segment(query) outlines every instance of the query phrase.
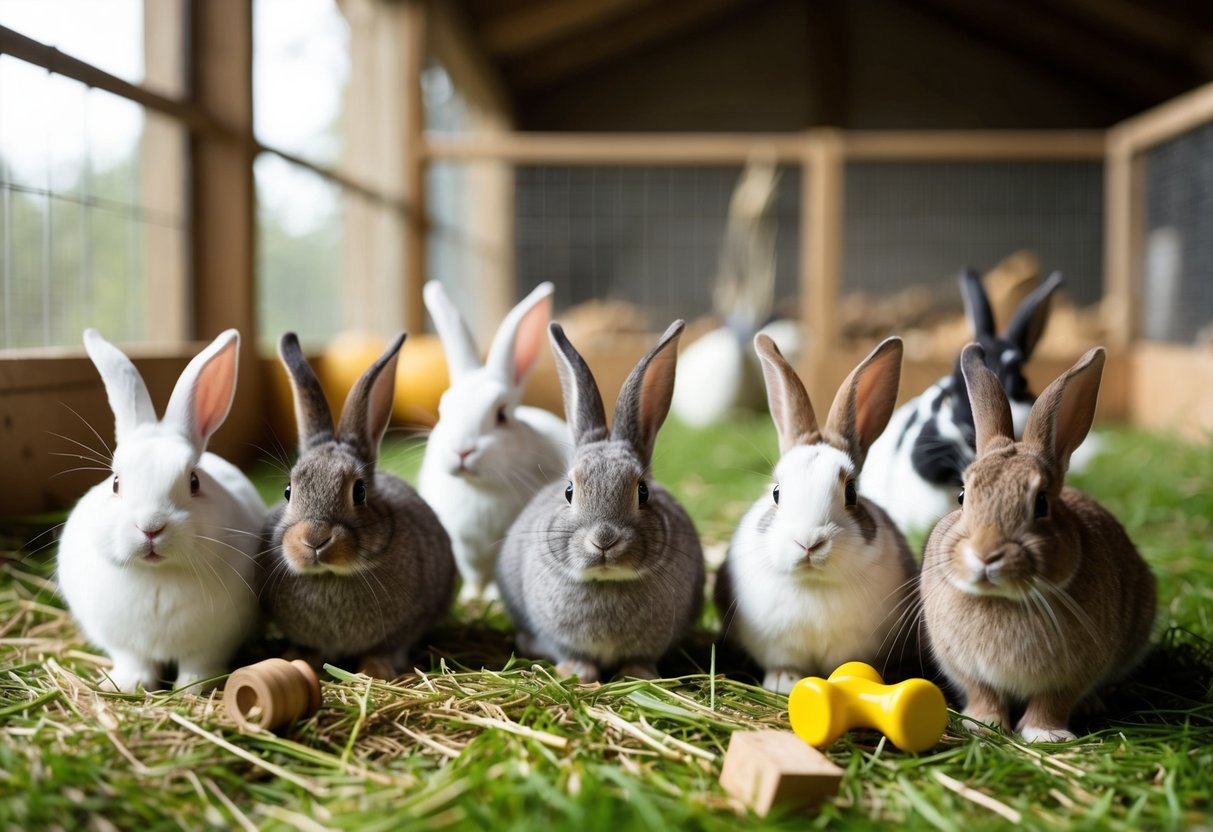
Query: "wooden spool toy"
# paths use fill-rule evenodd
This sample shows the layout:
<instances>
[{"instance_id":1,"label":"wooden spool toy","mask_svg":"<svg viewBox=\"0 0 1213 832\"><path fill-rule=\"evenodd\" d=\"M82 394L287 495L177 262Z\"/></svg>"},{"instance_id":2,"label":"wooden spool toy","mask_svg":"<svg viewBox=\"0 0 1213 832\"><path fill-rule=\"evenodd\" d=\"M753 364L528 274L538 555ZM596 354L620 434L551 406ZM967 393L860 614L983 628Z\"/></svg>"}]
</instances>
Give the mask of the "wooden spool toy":
<instances>
[{"instance_id":1,"label":"wooden spool toy","mask_svg":"<svg viewBox=\"0 0 1213 832\"><path fill-rule=\"evenodd\" d=\"M319 709L321 698L319 679L315 671L305 660L288 661L280 658L272 658L236 670L230 676L224 689L224 701L228 711L242 730L261 729L274 731L313 714Z\"/></svg>"}]
</instances>

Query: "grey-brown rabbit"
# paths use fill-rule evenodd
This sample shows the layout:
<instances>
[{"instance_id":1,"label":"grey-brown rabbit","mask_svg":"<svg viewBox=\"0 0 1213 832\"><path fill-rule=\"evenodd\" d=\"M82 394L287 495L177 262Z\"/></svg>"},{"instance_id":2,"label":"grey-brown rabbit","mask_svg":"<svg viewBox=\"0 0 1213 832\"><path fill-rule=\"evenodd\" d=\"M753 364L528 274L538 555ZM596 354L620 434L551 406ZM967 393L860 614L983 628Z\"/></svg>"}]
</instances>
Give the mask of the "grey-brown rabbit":
<instances>
[{"instance_id":1,"label":"grey-brown rabbit","mask_svg":"<svg viewBox=\"0 0 1213 832\"><path fill-rule=\"evenodd\" d=\"M300 452L285 493L286 500L271 511L266 528L267 549L262 556L267 575L262 604L290 641L306 649L314 660L331 661L356 657L360 671L382 678L394 678L409 669L409 651L425 631L448 610L452 600L455 569L449 538L434 513L405 481L376 469L380 443L391 413L398 355L405 338L402 333L357 382L348 396L336 430L319 381L304 356L294 333L283 335L279 351L294 390Z\"/></svg>"},{"instance_id":2,"label":"grey-brown rabbit","mask_svg":"<svg viewBox=\"0 0 1213 832\"><path fill-rule=\"evenodd\" d=\"M523 653L556 661L558 673L592 683L613 669L621 675L655 678L657 661L696 622L703 601L704 565L699 539L690 518L670 494L647 477L657 433L668 412L674 383L676 346L684 324L677 320L634 368L622 388L615 412L613 429L608 430L602 398L590 370L556 322L549 329L562 387L566 414L576 444L567 481L556 481L540 491L508 530L497 569L497 581Z\"/></svg>"},{"instance_id":3,"label":"grey-brown rabbit","mask_svg":"<svg viewBox=\"0 0 1213 832\"><path fill-rule=\"evenodd\" d=\"M1118 521L1096 501L1063 484L1071 453L1084 439L1092 423L1104 360L1102 348L1092 349L1044 391L1031 408L1022 441L1014 441L1008 400L996 376L985 366L979 345L969 344L962 353L961 364L975 418L977 457L965 472L960 509L942 518L928 539L920 578L926 631L931 650L945 674L966 696L965 716L988 725L1007 726L1015 703L1026 707L1015 729L1028 741L1059 741L1075 738L1068 725L1073 708L1099 686L1129 672L1148 647L1155 611L1155 581L1148 567Z\"/></svg>"}]
</instances>

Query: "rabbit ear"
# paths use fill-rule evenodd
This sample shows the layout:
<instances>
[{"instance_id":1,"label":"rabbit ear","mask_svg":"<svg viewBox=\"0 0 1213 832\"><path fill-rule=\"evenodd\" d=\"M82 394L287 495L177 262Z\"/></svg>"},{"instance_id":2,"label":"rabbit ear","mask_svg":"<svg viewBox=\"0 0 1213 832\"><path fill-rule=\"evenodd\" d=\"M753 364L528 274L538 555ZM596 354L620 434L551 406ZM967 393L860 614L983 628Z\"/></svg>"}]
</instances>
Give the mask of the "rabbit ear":
<instances>
[{"instance_id":1,"label":"rabbit ear","mask_svg":"<svg viewBox=\"0 0 1213 832\"><path fill-rule=\"evenodd\" d=\"M1002 337L1007 341L1019 349L1025 361L1030 357L1044 331L1048 316L1052 296L1056 289L1062 285L1063 277L1059 271L1055 271L1023 300L1015 312Z\"/></svg>"},{"instance_id":2,"label":"rabbit ear","mask_svg":"<svg viewBox=\"0 0 1213 832\"><path fill-rule=\"evenodd\" d=\"M677 354L677 344L684 327L683 320L675 320L667 329L653 348L639 361L623 384L615 409L612 437L629 442L639 454L644 465L650 462L658 431L668 414L673 392Z\"/></svg>"},{"instance_id":3,"label":"rabbit ear","mask_svg":"<svg viewBox=\"0 0 1213 832\"><path fill-rule=\"evenodd\" d=\"M498 329L489 351L486 365L510 387L519 386L539 358L543 340L543 335L551 318L553 283L543 282L509 312Z\"/></svg>"},{"instance_id":4,"label":"rabbit ear","mask_svg":"<svg viewBox=\"0 0 1213 832\"><path fill-rule=\"evenodd\" d=\"M1046 388L1031 409L1024 434L1024 442L1033 446L1055 465L1058 474L1063 475L1068 468L1071 453L1085 439L1093 422L1105 359L1103 347L1095 347L1082 356L1076 364Z\"/></svg>"},{"instance_id":5,"label":"rabbit ear","mask_svg":"<svg viewBox=\"0 0 1213 832\"><path fill-rule=\"evenodd\" d=\"M1009 405L1006 394L995 373L986 366L982 347L975 343L969 343L962 352L960 362L973 414L976 437L976 451L979 456L994 445L1014 441L1014 429Z\"/></svg>"},{"instance_id":6,"label":"rabbit ear","mask_svg":"<svg viewBox=\"0 0 1213 832\"><path fill-rule=\"evenodd\" d=\"M963 270L960 276L960 287L966 315L973 338L978 339L982 336L995 336L995 324L992 309L978 273L970 267Z\"/></svg>"},{"instance_id":7,"label":"rabbit ear","mask_svg":"<svg viewBox=\"0 0 1213 832\"><path fill-rule=\"evenodd\" d=\"M461 315L450 299L441 283L437 281L428 281L423 290L424 301L433 321L446 356L452 383L465 373L482 366L478 348Z\"/></svg>"},{"instance_id":8,"label":"rabbit ear","mask_svg":"<svg viewBox=\"0 0 1213 832\"><path fill-rule=\"evenodd\" d=\"M324 392L314 371L306 359L294 332L287 332L281 338L279 344L279 356L288 373L293 392L298 431L298 439L300 451L332 439L334 435L332 415Z\"/></svg>"},{"instance_id":9,"label":"rabbit ear","mask_svg":"<svg viewBox=\"0 0 1213 832\"><path fill-rule=\"evenodd\" d=\"M384 353L358 380L348 395L343 408L337 431L338 439L353 446L362 457L371 461L377 461L379 446L390 419L395 391L397 358L406 337L406 333L400 333Z\"/></svg>"},{"instance_id":10,"label":"rabbit ear","mask_svg":"<svg viewBox=\"0 0 1213 832\"><path fill-rule=\"evenodd\" d=\"M191 360L176 383L165 412L164 422L181 430L199 452L205 449L207 441L227 417L235 394L238 370L239 334L236 329L228 329L222 333L205 349Z\"/></svg>"},{"instance_id":11,"label":"rabbit ear","mask_svg":"<svg viewBox=\"0 0 1213 832\"><path fill-rule=\"evenodd\" d=\"M816 415L804 385L792 367L782 355L773 339L768 335L759 333L754 339L754 346L762 367L770 412L777 431L781 455L799 445L816 443L820 438Z\"/></svg>"},{"instance_id":12,"label":"rabbit ear","mask_svg":"<svg viewBox=\"0 0 1213 832\"><path fill-rule=\"evenodd\" d=\"M569 341L560 324L553 322L549 326L549 333L562 390L566 415L575 444L580 445L604 439L607 434L605 411L597 384L585 361Z\"/></svg>"},{"instance_id":13,"label":"rabbit ear","mask_svg":"<svg viewBox=\"0 0 1213 832\"><path fill-rule=\"evenodd\" d=\"M903 353L901 338L891 336L879 344L845 379L835 397L826 421L826 432L842 437L857 468L862 468L869 448L885 429L895 408L899 387Z\"/></svg>"},{"instance_id":14,"label":"rabbit ear","mask_svg":"<svg viewBox=\"0 0 1213 832\"><path fill-rule=\"evenodd\" d=\"M87 353L101 375L111 409L115 418L115 435L119 442L132 429L139 425L156 422L156 414L144 381L131 360L116 347L109 342L95 329L85 329L83 339Z\"/></svg>"}]
</instances>

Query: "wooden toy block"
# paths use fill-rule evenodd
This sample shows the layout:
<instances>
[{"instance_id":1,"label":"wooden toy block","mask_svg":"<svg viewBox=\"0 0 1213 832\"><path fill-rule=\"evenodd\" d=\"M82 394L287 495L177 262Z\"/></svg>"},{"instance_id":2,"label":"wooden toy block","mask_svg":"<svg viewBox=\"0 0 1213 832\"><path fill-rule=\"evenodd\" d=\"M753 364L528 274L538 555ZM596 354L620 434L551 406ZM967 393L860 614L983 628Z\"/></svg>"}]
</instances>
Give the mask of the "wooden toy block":
<instances>
[{"instance_id":1,"label":"wooden toy block","mask_svg":"<svg viewBox=\"0 0 1213 832\"><path fill-rule=\"evenodd\" d=\"M318 710L321 700L320 684L316 672L306 661L272 658L252 665L240 668L230 675L224 690L224 702L229 713L241 728L247 730L254 726L272 731L313 714Z\"/></svg>"},{"instance_id":2,"label":"wooden toy block","mask_svg":"<svg viewBox=\"0 0 1213 832\"><path fill-rule=\"evenodd\" d=\"M820 752L805 743L791 732L776 730L739 731L732 734L720 777L720 783L727 792L747 805L757 814L765 817L775 805L796 809L816 808L827 798L836 794L844 772Z\"/></svg>"},{"instance_id":3,"label":"wooden toy block","mask_svg":"<svg viewBox=\"0 0 1213 832\"><path fill-rule=\"evenodd\" d=\"M828 679L809 677L798 681L789 695L789 717L793 730L805 742L819 748L827 747L847 731L856 728L873 728L882 732L899 749L914 752L926 751L938 743L947 725L947 709L942 690L925 679L915 678L893 685L885 685L879 673L869 665L859 662L849 662L836 669Z\"/></svg>"}]
</instances>

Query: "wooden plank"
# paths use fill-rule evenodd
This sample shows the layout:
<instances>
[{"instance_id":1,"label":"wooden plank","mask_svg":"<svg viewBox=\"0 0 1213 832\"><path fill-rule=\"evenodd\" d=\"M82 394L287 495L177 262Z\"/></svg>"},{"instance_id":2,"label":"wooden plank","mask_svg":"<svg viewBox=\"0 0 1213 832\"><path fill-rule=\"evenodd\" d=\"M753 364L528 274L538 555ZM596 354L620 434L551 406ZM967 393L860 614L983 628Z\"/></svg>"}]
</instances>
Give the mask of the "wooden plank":
<instances>
[{"instance_id":1,"label":"wooden plank","mask_svg":"<svg viewBox=\"0 0 1213 832\"><path fill-rule=\"evenodd\" d=\"M1130 356L1131 366L1131 420L1134 425L1148 429L1172 432L1191 441L1205 443L1213 429L1213 349L1208 345L1194 346L1141 341L1135 345Z\"/></svg>"},{"instance_id":2,"label":"wooden plank","mask_svg":"<svg viewBox=\"0 0 1213 832\"><path fill-rule=\"evenodd\" d=\"M1177 137L1196 128L1213 121L1213 83L1208 83L1119 124L1109 130L1107 138L1109 146L1131 153L1136 153Z\"/></svg>"},{"instance_id":3,"label":"wooden plank","mask_svg":"<svg viewBox=\"0 0 1213 832\"><path fill-rule=\"evenodd\" d=\"M1104 157L1106 137L1103 131L1089 130L994 131L903 131L849 131L844 134L844 149L848 160L865 161L888 160L988 161L1095 160Z\"/></svg>"},{"instance_id":4,"label":"wooden plank","mask_svg":"<svg viewBox=\"0 0 1213 832\"><path fill-rule=\"evenodd\" d=\"M838 792L844 772L818 750L810 746L789 731L774 730L736 731L731 736L719 780L722 788L761 817L766 817L773 808L791 810L816 808Z\"/></svg>"},{"instance_id":5,"label":"wooden plank","mask_svg":"<svg viewBox=\"0 0 1213 832\"><path fill-rule=\"evenodd\" d=\"M802 293L803 312L809 335L808 370L805 380L810 396L814 401L825 402L831 399L846 370L825 360L839 340L836 312L842 279L843 219L845 188L843 142L841 132L830 129L813 130L806 146L808 180L802 212L807 211L806 236L802 238L801 245L806 268Z\"/></svg>"},{"instance_id":6,"label":"wooden plank","mask_svg":"<svg viewBox=\"0 0 1213 832\"><path fill-rule=\"evenodd\" d=\"M582 33L600 24L651 4L654 0L579 0L573 3L566 0L546 0L490 20L481 30L480 39L488 50L497 55L508 57L535 51L562 39Z\"/></svg>"},{"instance_id":7,"label":"wooden plank","mask_svg":"<svg viewBox=\"0 0 1213 832\"><path fill-rule=\"evenodd\" d=\"M498 160L515 164L548 165L742 165L755 152L765 153L782 162L799 162L802 155L802 137L797 134L592 134L519 133L465 138L432 135L428 137L425 152L430 161Z\"/></svg>"},{"instance_id":8,"label":"wooden plank","mask_svg":"<svg viewBox=\"0 0 1213 832\"><path fill-rule=\"evenodd\" d=\"M242 384L225 428L228 433L244 440L242 451L233 461L239 464L255 457L254 445L261 436L261 384L257 381L255 295L255 230L252 121L252 0L212 0L190 4L189 49L193 98L214 119L229 126L239 141L196 134L191 144L190 184L192 231L193 336L207 341L229 326L237 328L242 336L239 368Z\"/></svg>"},{"instance_id":9,"label":"wooden plank","mask_svg":"<svg viewBox=\"0 0 1213 832\"><path fill-rule=\"evenodd\" d=\"M1124 349L1136 339L1140 323L1140 287L1143 265L1144 217L1144 160L1123 146L1110 143L1105 168L1105 230L1104 234L1105 262L1105 291L1109 304L1109 346Z\"/></svg>"},{"instance_id":10,"label":"wooden plank","mask_svg":"<svg viewBox=\"0 0 1213 832\"><path fill-rule=\"evenodd\" d=\"M427 253L428 235L425 177L427 161L425 152L424 119L424 103L422 95L421 78L427 56L427 12L424 0L406 0L400 20L400 39L404 62L404 105L402 109L404 152L404 196L410 209L406 220L403 318L405 329L410 332L423 332L425 324L423 286L428 277Z\"/></svg>"}]
</instances>

